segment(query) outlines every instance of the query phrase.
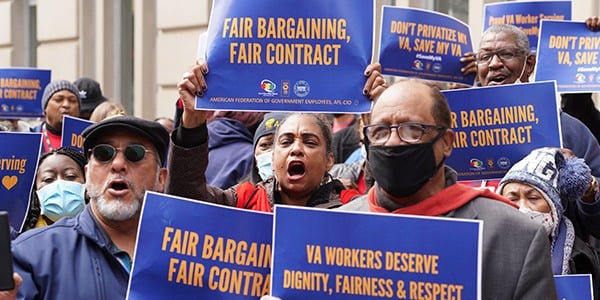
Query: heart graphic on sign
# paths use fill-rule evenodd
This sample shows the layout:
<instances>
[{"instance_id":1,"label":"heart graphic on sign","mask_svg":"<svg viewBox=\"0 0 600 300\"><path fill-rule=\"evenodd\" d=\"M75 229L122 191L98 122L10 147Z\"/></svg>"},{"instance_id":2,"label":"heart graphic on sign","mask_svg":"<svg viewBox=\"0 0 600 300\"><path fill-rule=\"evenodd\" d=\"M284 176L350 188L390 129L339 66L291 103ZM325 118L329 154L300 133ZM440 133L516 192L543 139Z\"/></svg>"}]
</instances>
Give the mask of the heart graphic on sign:
<instances>
[{"instance_id":1,"label":"heart graphic on sign","mask_svg":"<svg viewBox=\"0 0 600 300\"><path fill-rule=\"evenodd\" d=\"M12 189L16 184L17 184L18 180L17 176L9 176L7 175L2 178L2 185L8 190Z\"/></svg>"}]
</instances>

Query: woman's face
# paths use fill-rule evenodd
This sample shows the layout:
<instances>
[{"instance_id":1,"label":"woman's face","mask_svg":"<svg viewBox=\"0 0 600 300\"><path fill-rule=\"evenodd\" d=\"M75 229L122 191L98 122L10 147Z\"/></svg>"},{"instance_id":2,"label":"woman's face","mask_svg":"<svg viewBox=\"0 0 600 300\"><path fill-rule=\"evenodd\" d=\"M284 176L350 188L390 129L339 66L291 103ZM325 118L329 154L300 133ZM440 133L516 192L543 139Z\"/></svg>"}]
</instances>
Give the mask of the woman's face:
<instances>
[{"instance_id":1,"label":"woman's face","mask_svg":"<svg viewBox=\"0 0 600 300\"><path fill-rule=\"evenodd\" d=\"M502 190L501 195L507 198L515 203L521 207L525 207L538 212L549 213L551 210L549 205L547 201L541 193L531 185L523 183L513 182L506 184Z\"/></svg>"},{"instance_id":2,"label":"woman's face","mask_svg":"<svg viewBox=\"0 0 600 300\"><path fill-rule=\"evenodd\" d=\"M39 166L36 176L36 184L37 190L57 180L74 181L81 183L85 183L85 178L83 172L75 161L66 155L58 154L54 154L45 158Z\"/></svg>"},{"instance_id":3,"label":"woman's face","mask_svg":"<svg viewBox=\"0 0 600 300\"><path fill-rule=\"evenodd\" d=\"M258 139L255 150L254 155L255 157L261 154L263 154L267 152L272 151L273 147L273 134L268 134Z\"/></svg>"},{"instance_id":4,"label":"woman's face","mask_svg":"<svg viewBox=\"0 0 600 300\"><path fill-rule=\"evenodd\" d=\"M281 192L300 197L309 195L315 192L319 187L326 173L333 165L334 161L333 154L327 151L327 143L321 129L313 116L305 115L291 115L281 124L274 140L273 151L273 164L274 174L281 188Z\"/></svg>"}]
</instances>

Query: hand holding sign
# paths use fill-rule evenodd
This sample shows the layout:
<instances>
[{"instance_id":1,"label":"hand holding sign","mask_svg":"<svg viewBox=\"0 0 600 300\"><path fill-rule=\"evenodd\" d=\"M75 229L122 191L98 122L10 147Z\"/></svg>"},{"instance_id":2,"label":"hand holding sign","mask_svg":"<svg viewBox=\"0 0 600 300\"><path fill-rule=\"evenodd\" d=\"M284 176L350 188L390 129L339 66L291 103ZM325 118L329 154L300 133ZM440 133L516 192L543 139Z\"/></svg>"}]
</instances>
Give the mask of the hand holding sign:
<instances>
[{"instance_id":1,"label":"hand holding sign","mask_svg":"<svg viewBox=\"0 0 600 300\"><path fill-rule=\"evenodd\" d=\"M195 96L202 96L207 89L207 85L204 76L208 74L208 66L206 60L197 60L195 64L190 71L185 73L183 79L177 84L179 95L183 102L183 107L184 109L181 120L181 125L186 128L195 128L206 122L207 112L203 110L195 110Z\"/></svg>"},{"instance_id":2,"label":"hand holding sign","mask_svg":"<svg viewBox=\"0 0 600 300\"><path fill-rule=\"evenodd\" d=\"M178 90L180 97L183 101L184 111L182 118L182 124L187 128L192 128L197 127L206 121L206 112L201 110L196 110L194 104L195 96L202 97L208 89L205 76L208 76L208 64L204 59L198 59L190 71L184 73L184 75L178 85ZM375 100L386 89L388 85L381 71L381 65L378 63L372 63L367 66L364 71L364 76L367 77L362 93L371 100Z\"/></svg>"},{"instance_id":3,"label":"hand holding sign","mask_svg":"<svg viewBox=\"0 0 600 300\"><path fill-rule=\"evenodd\" d=\"M591 30L595 31L596 30L600 30L600 17L596 16L592 17L587 18L585 22L587 27Z\"/></svg>"}]
</instances>

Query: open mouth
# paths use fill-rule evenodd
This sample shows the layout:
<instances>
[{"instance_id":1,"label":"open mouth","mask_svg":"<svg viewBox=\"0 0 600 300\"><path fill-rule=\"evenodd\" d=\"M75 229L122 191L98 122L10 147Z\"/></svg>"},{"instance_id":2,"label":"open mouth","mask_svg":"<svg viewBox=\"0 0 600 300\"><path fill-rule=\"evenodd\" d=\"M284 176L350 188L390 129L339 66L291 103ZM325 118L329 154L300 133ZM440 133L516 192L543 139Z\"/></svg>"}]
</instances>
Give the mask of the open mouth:
<instances>
[{"instance_id":1,"label":"open mouth","mask_svg":"<svg viewBox=\"0 0 600 300\"><path fill-rule=\"evenodd\" d=\"M122 180L112 180L109 185L109 189L111 189L118 192L119 191L124 191L129 189L129 186L126 181Z\"/></svg>"},{"instance_id":2,"label":"open mouth","mask_svg":"<svg viewBox=\"0 0 600 300\"><path fill-rule=\"evenodd\" d=\"M297 162L291 162L288 166L288 175L291 177L297 177L302 176L305 174L306 170L304 164L301 162L295 161Z\"/></svg>"},{"instance_id":3,"label":"open mouth","mask_svg":"<svg viewBox=\"0 0 600 300\"><path fill-rule=\"evenodd\" d=\"M502 75L498 75L491 77L488 81L488 85L496 85L504 83L504 82L508 77L507 75L501 74Z\"/></svg>"}]
</instances>

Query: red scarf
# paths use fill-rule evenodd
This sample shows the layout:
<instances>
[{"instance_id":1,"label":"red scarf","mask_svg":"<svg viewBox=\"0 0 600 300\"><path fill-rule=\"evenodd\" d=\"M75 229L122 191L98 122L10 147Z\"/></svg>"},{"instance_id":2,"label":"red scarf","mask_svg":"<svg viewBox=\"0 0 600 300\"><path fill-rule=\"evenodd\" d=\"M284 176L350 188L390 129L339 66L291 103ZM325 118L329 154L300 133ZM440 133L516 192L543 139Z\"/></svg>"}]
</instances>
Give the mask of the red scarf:
<instances>
[{"instance_id":1,"label":"red scarf","mask_svg":"<svg viewBox=\"0 0 600 300\"><path fill-rule=\"evenodd\" d=\"M242 183L238 186L236 190L237 198L237 207L257 211L272 212L271 204L268 198L267 192L263 187L259 185L255 186L247 181Z\"/></svg>"},{"instance_id":2,"label":"red scarf","mask_svg":"<svg viewBox=\"0 0 600 300\"><path fill-rule=\"evenodd\" d=\"M508 199L501 196L486 189L477 189L461 184L454 184L445 188L436 194L416 204L394 210L390 213L398 214L418 215L427 216L437 216L444 215L464 205L474 199L481 196L502 202L517 208L519 207ZM387 209L379 206L375 190L376 187L372 187L369 191L367 197L369 206L371 212L389 213Z\"/></svg>"}]
</instances>

